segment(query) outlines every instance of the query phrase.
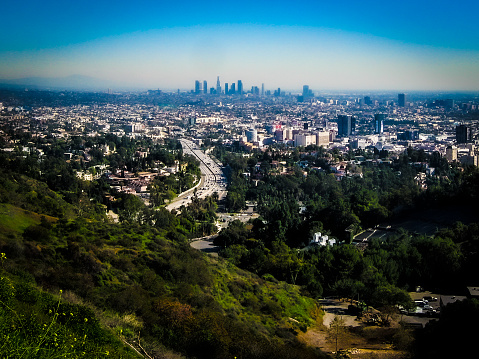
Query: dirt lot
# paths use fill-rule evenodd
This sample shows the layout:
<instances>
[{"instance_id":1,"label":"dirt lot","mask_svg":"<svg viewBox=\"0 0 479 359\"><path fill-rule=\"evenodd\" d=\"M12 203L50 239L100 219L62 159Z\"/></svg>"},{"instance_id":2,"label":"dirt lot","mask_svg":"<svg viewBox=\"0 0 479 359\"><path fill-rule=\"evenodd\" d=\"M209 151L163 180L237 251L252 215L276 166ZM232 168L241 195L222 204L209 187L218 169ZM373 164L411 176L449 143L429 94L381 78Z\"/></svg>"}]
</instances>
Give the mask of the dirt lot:
<instances>
[{"instance_id":1,"label":"dirt lot","mask_svg":"<svg viewBox=\"0 0 479 359\"><path fill-rule=\"evenodd\" d=\"M402 351L393 349L391 344L391 339L398 329L399 326L397 322L393 322L391 327L366 326L364 322L357 320L355 316L347 315L346 310L350 302L332 299L327 299L320 302L325 314L320 322L305 333L299 335L300 340L309 345L318 348L327 353L334 353L336 350L336 342L330 338L328 334L329 325L335 316L340 316L344 321L347 328L345 332L338 340L338 350L347 350L350 358L380 358L397 359L405 357L406 353Z\"/></svg>"}]
</instances>

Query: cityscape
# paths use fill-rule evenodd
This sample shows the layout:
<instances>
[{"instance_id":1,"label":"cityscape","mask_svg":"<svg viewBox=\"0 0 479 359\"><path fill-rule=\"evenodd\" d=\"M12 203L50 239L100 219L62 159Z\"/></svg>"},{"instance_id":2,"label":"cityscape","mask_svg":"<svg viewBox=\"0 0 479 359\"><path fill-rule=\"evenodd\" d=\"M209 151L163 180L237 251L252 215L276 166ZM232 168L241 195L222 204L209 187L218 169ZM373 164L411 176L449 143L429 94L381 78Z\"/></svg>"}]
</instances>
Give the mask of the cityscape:
<instances>
[{"instance_id":1,"label":"cityscape","mask_svg":"<svg viewBox=\"0 0 479 359\"><path fill-rule=\"evenodd\" d=\"M451 308L461 309L478 301L475 241L477 230L479 96L473 93L391 92L318 92L304 84L299 92L266 89L264 83L246 90L242 81L222 83L218 75L214 88L205 80L195 80L191 90L126 92L108 90L97 92L6 87L0 91L0 156L3 180L0 222L5 230L0 242L3 283L25 284L11 273L31 266L37 284L68 289L68 297L90 299L97 290L112 299L110 310L136 315L133 323L126 315L115 326L111 344L67 344L72 339L62 338L63 351L68 355L87 349L134 356L190 355L223 357L226 351L256 358L254 331L245 331L239 339L242 346L208 347L198 330L190 332L182 327L193 321L214 332L210 321L202 323L200 312L232 327L215 338L225 340L242 327L235 321L226 324L226 307L200 302L209 290L214 304L222 294L205 282L219 281L230 287L231 305L256 326L258 317L271 321L263 325L268 337L276 337L275 330L290 328L295 334L288 339L305 345L294 357L330 358L339 354L360 358L379 351L392 358L406 358L435 353L429 341L438 344L435 334L452 329L439 327ZM53 318L54 334L94 330L85 323L97 317L88 310L81 330ZM156 269L150 274L156 289L133 278L149 268L133 257L147 255ZM159 325L200 346L185 348L166 334L155 336L152 327ZM235 290L230 282L267 287L261 296ZM105 304L99 296L92 304L72 304L71 299L56 300L81 312ZM281 341L280 347L262 346L263 355L278 353L290 358L289 343ZM146 326L143 346L136 344L130 331ZM68 280L46 273L45 264L69 275ZM51 255L29 250L33 247L58 253L57 265ZM429 327L435 332L425 343L418 335ZM221 260L221 274L205 274ZM184 288L185 282L200 286L201 294ZM192 311L188 318L177 318L178 310ZM173 258L163 257L165 248L176 253ZM286 292L292 302L276 302ZM369 343L365 343L365 328L371 328ZM327 256L346 262L328 264ZM448 353L452 346L445 341L441 348ZM17 342L10 342L6 350L16 350ZM228 265L245 271L234 275ZM291 316L292 307L305 312ZM390 265L379 264L379 253ZM24 299L8 299L18 306ZM255 298L253 304L246 301L245 295ZM273 282L288 287L272 288ZM113 320L107 315L101 315L103 321ZM468 348L469 340L458 339ZM322 346L310 347L318 339Z\"/></svg>"},{"instance_id":2,"label":"cityscape","mask_svg":"<svg viewBox=\"0 0 479 359\"><path fill-rule=\"evenodd\" d=\"M85 0L81 3L29 0L3 3L0 30L0 358L291 359L419 359L470 358L477 349L475 324L479 317L479 29L476 25L479 2L413 1L394 3L374 1L225 1L182 2Z\"/></svg>"}]
</instances>

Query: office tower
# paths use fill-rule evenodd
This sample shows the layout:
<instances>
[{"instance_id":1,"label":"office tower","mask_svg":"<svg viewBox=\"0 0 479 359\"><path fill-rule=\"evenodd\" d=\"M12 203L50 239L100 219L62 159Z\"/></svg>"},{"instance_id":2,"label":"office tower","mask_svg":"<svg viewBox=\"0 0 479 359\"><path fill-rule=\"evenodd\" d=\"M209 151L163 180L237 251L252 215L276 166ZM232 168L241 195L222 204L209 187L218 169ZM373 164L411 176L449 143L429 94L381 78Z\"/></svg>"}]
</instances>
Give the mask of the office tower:
<instances>
[{"instance_id":1,"label":"office tower","mask_svg":"<svg viewBox=\"0 0 479 359\"><path fill-rule=\"evenodd\" d=\"M198 94L199 94L201 90L201 86L200 81L196 80L195 83L195 93Z\"/></svg>"},{"instance_id":2,"label":"office tower","mask_svg":"<svg viewBox=\"0 0 479 359\"><path fill-rule=\"evenodd\" d=\"M234 83L231 84L230 94L234 95L236 92L236 84Z\"/></svg>"},{"instance_id":3,"label":"office tower","mask_svg":"<svg viewBox=\"0 0 479 359\"><path fill-rule=\"evenodd\" d=\"M324 131L316 133L316 144L317 146L321 146L328 147L329 145L330 137L330 133L327 131Z\"/></svg>"},{"instance_id":4,"label":"office tower","mask_svg":"<svg viewBox=\"0 0 479 359\"><path fill-rule=\"evenodd\" d=\"M397 133L397 137L399 140L410 141L415 141L419 139L419 134L417 130L405 130L407 131Z\"/></svg>"},{"instance_id":5,"label":"office tower","mask_svg":"<svg viewBox=\"0 0 479 359\"><path fill-rule=\"evenodd\" d=\"M218 75L217 79L216 90L217 94L221 94L221 87L219 77Z\"/></svg>"},{"instance_id":6,"label":"office tower","mask_svg":"<svg viewBox=\"0 0 479 359\"><path fill-rule=\"evenodd\" d=\"M274 96L278 97L281 96L281 91L279 87L274 93Z\"/></svg>"},{"instance_id":7,"label":"office tower","mask_svg":"<svg viewBox=\"0 0 479 359\"><path fill-rule=\"evenodd\" d=\"M348 115L338 115L338 136L348 136L352 134L353 128L353 121L352 116Z\"/></svg>"},{"instance_id":8,"label":"office tower","mask_svg":"<svg viewBox=\"0 0 479 359\"><path fill-rule=\"evenodd\" d=\"M452 146L448 146L446 149L446 159L450 162L457 161L458 157L458 152L457 148Z\"/></svg>"},{"instance_id":9,"label":"office tower","mask_svg":"<svg viewBox=\"0 0 479 359\"><path fill-rule=\"evenodd\" d=\"M309 96L309 86L307 85L303 85L303 94L302 92L303 98L305 98Z\"/></svg>"},{"instance_id":10,"label":"office tower","mask_svg":"<svg viewBox=\"0 0 479 359\"><path fill-rule=\"evenodd\" d=\"M224 89L225 96L226 95L228 95L229 88L228 87L228 83L225 83L224 86L225 91Z\"/></svg>"},{"instance_id":11,"label":"office tower","mask_svg":"<svg viewBox=\"0 0 479 359\"><path fill-rule=\"evenodd\" d=\"M247 142L253 143L258 141L257 136L257 130L253 128L246 131L245 132L247 140Z\"/></svg>"},{"instance_id":12,"label":"office tower","mask_svg":"<svg viewBox=\"0 0 479 359\"><path fill-rule=\"evenodd\" d=\"M401 107L405 107L406 105L406 94L402 93L400 94L398 94L398 106Z\"/></svg>"},{"instance_id":13,"label":"office tower","mask_svg":"<svg viewBox=\"0 0 479 359\"><path fill-rule=\"evenodd\" d=\"M203 82L203 93L206 94L208 93L207 81L205 79Z\"/></svg>"},{"instance_id":14,"label":"office tower","mask_svg":"<svg viewBox=\"0 0 479 359\"><path fill-rule=\"evenodd\" d=\"M369 105L373 104L372 103L370 96L365 96L364 99L364 104Z\"/></svg>"},{"instance_id":15,"label":"office tower","mask_svg":"<svg viewBox=\"0 0 479 359\"><path fill-rule=\"evenodd\" d=\"M239 95L242 95L243 93L243 85L241 80L238 80L238 91L237 91Z\"/></svg>"},{"instance_id":16,"label":"office tower","mask_svg":"<svg viewBox=\"0 0 479 359\"><path fill-rule=\"evenodd\" d=\"M262 97L264 97L265 93L264 87L264 83L262 83L261 94Z\"/></svg>"},{"instance_id":17,"label":"office tower","mask_svg":"<svg viewBox=\"0 0 479 359\"><path fill-rule=\"evenodd\" d=\"M384 120L386 120L387 115L385 114L375 114L374 123L374 133L376 134L380 134L384 132Z\"/></svg>"},{"instance_id":18,"label":"office tower","mask_svg":"<svg viewBox=\"0 0 479 359\"><path fill-rule=\"evenodd\" d=\"M285 139L284 135L284 131L280 129L279 129L274 132L274 136L276 141L283 141Z\"/></svg>"},{"instance_id":19,"label":"office tower","mask_svg":"<svg viewBox=\"0 0 479 359\"><path fill-rule=\"evenodd\" d=\"M456 126L456 142L459 143L467 143L472 142L472 128L469 127L465 125L461 124L461 125Z\"/></svg>"}]
</instances>

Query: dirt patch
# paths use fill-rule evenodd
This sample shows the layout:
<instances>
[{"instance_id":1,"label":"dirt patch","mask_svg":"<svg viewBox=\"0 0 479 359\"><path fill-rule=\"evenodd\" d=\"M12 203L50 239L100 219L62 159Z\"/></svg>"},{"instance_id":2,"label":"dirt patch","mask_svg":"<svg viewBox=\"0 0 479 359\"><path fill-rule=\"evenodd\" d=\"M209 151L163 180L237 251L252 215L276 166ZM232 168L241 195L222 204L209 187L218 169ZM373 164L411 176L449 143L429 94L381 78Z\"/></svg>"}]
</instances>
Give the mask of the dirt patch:
<instances>
[{"instance_id":1,"label":"dirt patch","mask_svg":"<svg viewBox=\"0 0 479 359\"><path fill-rule=\"evenodd\" d=\"M354 358L377 358L398 359L408 357L406 352L393 349L391 343L384 342L385 337L392 333L387 333L390 329L385 332L381 328L361 328L356 327L356 330L348 330L346 334L338 342L338 350L348 353L349 357ZM329 338L327 328L323 326L317 327L309 328L307 332L299 335L299 340L308 345L330 354L336 353L336 343ZM364 329L368 332L362 332Z\"/></svg>"},{"instance_id":2,"label":"dirt patch","mask_svg":"<svg viewBox=\"0 0 479 359\"><path fill-rule=\"evenodd\" d=\"M332 354L336 352L336 340L329 335L330 324L336 317L340 317L344 323L344 333L338 338L337 349L342 351L346 351L350 358L389 358L393 359L406 358L407 352L392 349L392 338L398 329L397 324L390 327L366 326L363 321L356 320L356 316L348 315L347 311L348 301L330 299L320 301L321 306L324 311L324 315L322 321L318 322L315 326L308 329L306 333L302 333L298 336L299 340L308 345L327 353Z\"/></svg>"}]
</instances>

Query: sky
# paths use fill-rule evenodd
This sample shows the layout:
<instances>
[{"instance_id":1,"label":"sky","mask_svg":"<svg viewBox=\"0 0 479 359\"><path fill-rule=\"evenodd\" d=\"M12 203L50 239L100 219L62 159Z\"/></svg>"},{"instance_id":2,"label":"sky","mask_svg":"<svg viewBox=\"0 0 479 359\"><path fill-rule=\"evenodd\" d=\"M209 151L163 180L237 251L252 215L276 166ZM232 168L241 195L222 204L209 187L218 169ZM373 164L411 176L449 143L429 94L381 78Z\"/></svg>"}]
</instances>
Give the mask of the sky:
<instances>
[{"instance_id":1,"label":"sky","mask_svg":"<svg viewBox=\"0 0 479 359\"><path fill-rule=\"evenodd\" d=\"M2 3L2 19L0 23L0 79L14 79L32 77L62 77L74 75L89 76L105 80L105 84L130 88L192 89L195 80L208 81L209 88L214 86L219 75L222 84L242 80L246 89L264 84L266 89L300 90L305 83L316 92L331 90L404 90L479 91L479 1L468 0L448 1L415 0L391 1L362 0L324 1L249 1L149 1L145 0L123 1L86 0L79 2L48 0L7 0Z\"/></svg>"}]
</instances>

